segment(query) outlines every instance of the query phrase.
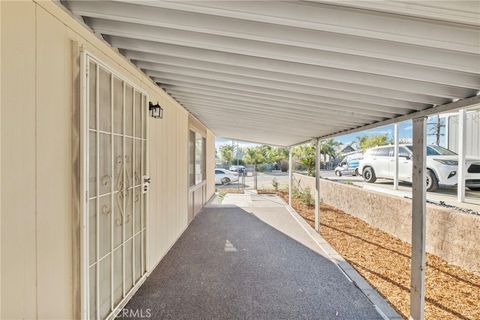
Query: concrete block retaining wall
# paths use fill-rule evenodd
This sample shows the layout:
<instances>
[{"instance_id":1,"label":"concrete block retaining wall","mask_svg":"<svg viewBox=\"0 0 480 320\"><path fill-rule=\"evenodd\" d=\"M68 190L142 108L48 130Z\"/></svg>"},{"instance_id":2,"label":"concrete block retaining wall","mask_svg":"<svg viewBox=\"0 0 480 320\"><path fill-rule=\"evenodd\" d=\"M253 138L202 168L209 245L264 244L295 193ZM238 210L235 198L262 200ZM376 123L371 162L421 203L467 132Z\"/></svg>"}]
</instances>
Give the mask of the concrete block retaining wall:
<instances>
[{"instance_id":1,"label":"concrete block retaining wall","mask_svg":"<svg viewBox=\"0 0 480 320\"><path fill-rule=\"evenodd\" d=\"M409 199L363 189L359 187L321 179L320 189L321 199L324 203L339 209L349 214L365 221L371 225L388 233L406 242L411 243L411 200ZM456 210L427 204L427 251L445 259L450 263L460 266L475 273L480 274L480 216L461 212ZM302 188L309 187L313 197L315 190L315 178L299 174L293 174L294 180L293 186Z\"/></svg>"}]
</instances>

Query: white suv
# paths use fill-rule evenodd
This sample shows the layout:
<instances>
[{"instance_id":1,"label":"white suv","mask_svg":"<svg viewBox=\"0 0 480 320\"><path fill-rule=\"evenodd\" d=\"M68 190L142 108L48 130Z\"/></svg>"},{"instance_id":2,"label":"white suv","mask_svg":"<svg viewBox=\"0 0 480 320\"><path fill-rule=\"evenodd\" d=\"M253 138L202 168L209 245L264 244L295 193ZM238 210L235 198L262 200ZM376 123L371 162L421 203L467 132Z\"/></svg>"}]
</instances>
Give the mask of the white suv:
<instances>
[{"instance_id":1,"label":"white suv","mask_svg":"<svg viewBox=\"0 0 480 320\"><path fill-rule=\"evenodd\" d=\"M445 186L457 186L458 154L439 146L432 145L427 147L427 160L426 164L427 172L427 191L436 191L440 185ZM389 145L370 149L365 152L364 156L359 165L359 169L365 181L373 184L377 178L393 179L395 169L394 146ZM412 145L401 145L399 148L399 181L412 182ZM480 160L467 160L466 186L470 189L476 191L480 190Z\"/></svg>"}]
</instances>

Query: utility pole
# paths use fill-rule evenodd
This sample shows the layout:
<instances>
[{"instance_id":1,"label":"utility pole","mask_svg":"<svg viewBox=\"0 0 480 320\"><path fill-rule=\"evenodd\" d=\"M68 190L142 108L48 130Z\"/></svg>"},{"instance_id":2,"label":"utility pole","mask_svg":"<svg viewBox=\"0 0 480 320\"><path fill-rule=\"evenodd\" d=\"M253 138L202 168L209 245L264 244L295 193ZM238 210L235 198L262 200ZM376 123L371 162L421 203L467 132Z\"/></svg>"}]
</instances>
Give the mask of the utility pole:
<instances>
[{"instance_id":1,"label":"utility pole","mask_svg":"<svg viewBox=\"0 0 480 320\"><path fill-rule=\"evenodd\" d=\"M235 151L235 147L234 140L232 140L232 157L235 153L234 154ZM230 164L231 165L235 164L234 163L233 160Z\"/></svg>"},{"instance_id":2,"label":"utility pole","mask_svg":"<svg viewBox=\"0 0 480 320\"><path fill-rule=\"evenodd\" d=\"M426 134L429 136L435 136L435 145L440 145L440 140L441 136L444 136L445 134L441 132L442 128L446 126L444 125L442 125L440 121L440 117L439 114L437 114L435 122L432 122L426 123L431 126L433 125L433 127L430 127L430 133Z\"/></svg>"},{"instance_id":3,"label":"utility pole","mask_svg":"<svg viewBox=\"0 0 480 320\"><path fill-rule=\"evenodd\" d=\"M237 140L236 147L236 151L235 155L236 153L236 157L237 163L236 161L237 165L237 169L239 165L239 153L238 155L239 149L239 144Z\"/></svg>"}]
</instances>

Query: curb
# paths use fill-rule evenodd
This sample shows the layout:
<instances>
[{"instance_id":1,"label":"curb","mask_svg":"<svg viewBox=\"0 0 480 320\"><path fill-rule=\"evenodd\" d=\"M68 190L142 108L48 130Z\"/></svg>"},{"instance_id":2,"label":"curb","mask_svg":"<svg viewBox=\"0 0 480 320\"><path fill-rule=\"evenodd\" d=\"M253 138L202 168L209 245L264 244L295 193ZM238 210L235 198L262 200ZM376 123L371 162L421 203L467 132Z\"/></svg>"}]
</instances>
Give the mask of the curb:
<instances>
[{"instance_id":1,"label":"curb","mask_svg":"<svg viewBox=\"0 0 480 320\"><path fill-rule=\"evenodd\" d=\"M347 278L350 281L367 297L381 316L386 320L401 320L403 319L391 305L366 281L342 256L318 233L290 206L286 204L286 208L292 216L312 238L327 256L340 270Z\"/></svg>"}]
</instances>

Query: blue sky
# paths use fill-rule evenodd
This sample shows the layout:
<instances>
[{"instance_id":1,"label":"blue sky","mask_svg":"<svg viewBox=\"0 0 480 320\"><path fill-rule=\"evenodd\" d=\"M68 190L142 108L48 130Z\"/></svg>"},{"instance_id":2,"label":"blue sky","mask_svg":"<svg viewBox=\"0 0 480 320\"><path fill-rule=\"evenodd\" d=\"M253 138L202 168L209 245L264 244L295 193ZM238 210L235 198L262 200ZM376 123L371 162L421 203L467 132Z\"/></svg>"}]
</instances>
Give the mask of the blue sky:
<instances>
[{"instance_id":1,"label":"blue sky","mask_svg":"<svg viewBox=\"0 0 480 320\"><path fill-rule=\"evenodd\" d=\"M348 144L356 140L356 137L362 136L375 135L382 135L386 134L393 139L394 131L394 124L368 130L340 136L334 139L344 144ZM412 125L411 120L399 123L399 139L412 139Z\"/></svg>"},{"instance_id":2,"label":"blue sky","mask_svg":"<svg viewBox=\"0 0 480 320\"><path fill-rule=\"evenodd\" d=\"M394 124L368 130L345 135L336 137L335 140L340 142L345 145L346 145L356 140L356 138L360 136L371 135L380 135L387 134L389 138L393 139L394 131ZM399 139L411 141L412 135L412 124L411 120L410 120L399 123ZM221 138L216 138L216 147L226 144L231 144L233 140L229 140ZM432 144L436 137L432 135L428 135L431 131L431 127L427 125L427 142L428 144ZM239 142L239 146L244 147L248 147L258 145L256 144L243 142ZM430 118L427 123L434 123L436 120L436 118ZM441 138L440 145L443 145L445 138L443 135ZM442 133L444 133L444 128L442 128Z\"/></svg>"}]
</instances>

